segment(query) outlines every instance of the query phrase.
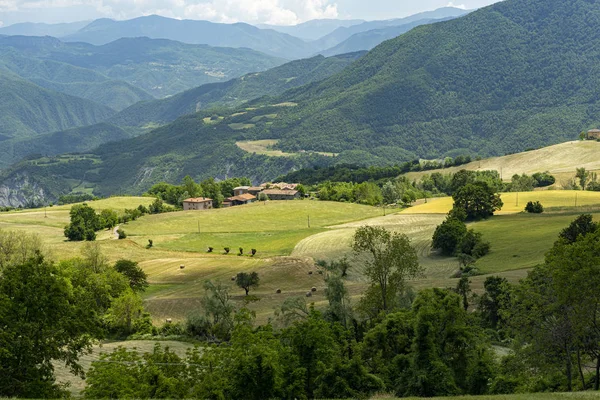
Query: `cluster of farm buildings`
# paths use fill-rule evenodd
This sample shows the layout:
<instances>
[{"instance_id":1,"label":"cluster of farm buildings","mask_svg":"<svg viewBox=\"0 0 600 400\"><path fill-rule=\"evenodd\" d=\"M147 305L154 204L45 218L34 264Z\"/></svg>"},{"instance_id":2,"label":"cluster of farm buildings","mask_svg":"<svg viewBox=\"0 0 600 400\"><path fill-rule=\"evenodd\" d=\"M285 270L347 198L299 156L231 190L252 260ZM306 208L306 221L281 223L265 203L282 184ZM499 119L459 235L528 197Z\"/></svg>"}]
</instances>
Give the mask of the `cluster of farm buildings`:
<instances>
[{"instance_id":1,"label":"cluster of farm buildings","mask_svg":"<svg viewBox=\"0 0 600 400\"><path fill-rule=\"evenodd\" d=\"M222 204L223 208L253 203L258 200L258 196L262 193L270 200L294 200L300 198L300 193L297 189L298 184L291 184L283 183L265 183L259 186L254 187L250 186L244 186L233 188L234 196L225 199ZM190 198L183 201L183 210L207 210L213 208L213 199L202 197L198 198Z\"/></svg>"}]
</instances>

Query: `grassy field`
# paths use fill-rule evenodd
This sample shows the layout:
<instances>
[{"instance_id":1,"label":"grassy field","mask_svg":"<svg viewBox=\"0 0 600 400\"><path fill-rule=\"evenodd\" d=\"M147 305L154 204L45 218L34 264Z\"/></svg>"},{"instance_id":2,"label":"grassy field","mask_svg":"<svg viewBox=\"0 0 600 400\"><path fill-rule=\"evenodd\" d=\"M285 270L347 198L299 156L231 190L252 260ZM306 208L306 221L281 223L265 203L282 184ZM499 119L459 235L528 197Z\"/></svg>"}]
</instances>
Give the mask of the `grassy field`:
<instances>
[{"instance_id":1,"label":"grassy field","mask_svg":"<svg viewBox=\"0 0 600 400\"><path fill-rule=\"evenodd\" d=\"M528 201L540 201L545 208L560 207L586 207L596 205L600 206L600 192L580 191L547 190L545 191L521 192L502 193L501 197L504 203L503 209L498 214L507 213L517 213L523 211ZM451 197L443 197L439 198L428 199L427 203L421 203L418 205L405 209L402 213L411 214L430 214L440 213L445 214L452 209L453 202Z\"/></svg>"},{"instance_id":2,"label":"grassy field","mask_svg":"<svg viewBox=\"0 0 600 400\"><path fill-rule=\"evenodd\" d=\"M448 173L454 173L461 169L474 170L495 170L502 174L503 180L510 180L514 174L526 174L530 175L534 173L548 171L556 176L558 187L565 180L572 179L575 175L576 168L583 167L591 171L600 170L600 159L598 155L600 151L600 143L595 141L572 141L531 151L500 157L496 157L474 162L460 166L439 170L411 173L407 175L410 179L418 179L423 175L435 172Z\"/></svg>"},{"instance_id":3,"label":"grassy field","mask_svg":"<svg viewBox=\"0 0 600 400\"><path fill-rule=\"evenodd\" d=\"M295 157L300 153L287 153L280 150L273 149L273 147L280 141L275 139L264 139L266 140L248 141L240 141L235 144L241 149L247 152L272 157ZM336 153L318 152L311 152L314 153L329 157L332 157L338 155ZM243 129L240 126L245 124L231 124L230 127L236 130ZM269 115L252 118L258 118L269 117ZM276 114L272 114L272 116L276 116ZM231 126L231 125L235 125L235 127Z\"/></svg>"}]
</instances>

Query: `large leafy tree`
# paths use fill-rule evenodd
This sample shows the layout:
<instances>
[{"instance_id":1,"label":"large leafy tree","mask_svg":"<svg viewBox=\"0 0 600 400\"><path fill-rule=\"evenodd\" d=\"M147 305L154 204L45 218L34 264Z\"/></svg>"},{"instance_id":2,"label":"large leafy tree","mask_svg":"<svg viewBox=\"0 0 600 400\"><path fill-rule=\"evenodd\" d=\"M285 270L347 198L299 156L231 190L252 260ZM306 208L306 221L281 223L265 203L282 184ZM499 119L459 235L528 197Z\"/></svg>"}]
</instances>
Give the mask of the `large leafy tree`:
<instances>
[{"instance_id":1,"label":"large leafy tree","mask_svg":"<svg viewBox=\"0 0 600 400\"><path fill-rule=\"evenodd\" d=\"M84 203L85 204L75 205L70 209L70 224L64 228L64 234L70 241L93 241L96 237L96 231L102 229L102 223L100 218L93 208Z\"/></svg>"},{"instance_id":2,"label":"large leafy tree","mask_svg":"<svg viewBox=\"0 0 600 400\"><path fill-rule=\"evenodd\" d=\"M91 347L93 338L101 336L98 308L86 300L88 294L85 288L73 284L62 270L39 255L22 264L14 264L5 268L0 277L0 397L27 397L31 398L58 397L62 395L60 387L55 382L53 362L65 363L74 373L82 374L83 370L78 362L79 356Z\"/></svg>"},{"instance_id":3,"label":"large leafy tree","mask_svg":"<svg viewBox=\"0 0 600 400\"><path fill-rule=\"evenodd\" d=\"M464 211L468 220L475 220L486 219L502 208L503 203L500 197L488 183L479 181L467 184L459 189L453 194L454 208L459 209Z\"/></svg>"},{"instance_id":4,"label":"large leafy tree","mask_svg":"<svg viewBox=\"0 0 600 400\"><path fill-rule=\"evenodd\" d=\"M436 228L432 240L432 248L440 250L442 254L450 256L454 255L459 245L467 232L467 228L464 222L456 218L449 216L445 221Z\"/></svg>"},{"instance_id":5,"label":"large leafy tree","mask_svg":"<svg viewBox=\"0 0 600 400\"><path fill-rule=\"evenodd\" d=\"M241 272L236 275L235 282L237 286L245 290L246 296L248 296L250 289L254 287L258 287L260 282L259 276L257 272L245 273L247 272Z\"/></svg>"},{"instance_id":6,"label":"large leafy tree","mask_svg":"<svg viewBox=\"0 0 600 400\"><path fill-rule=\"evenodd\" d=\"M138 263L130 260L121 259L116 262L114 266L116 271L122 274L129 280L129 284L132 290L136 292L144 292L149 285L147 280L147 276L141 267L139 267Z\"/></svg>"},{"instance_id":7,"label":"large leafy tree","mask_svg":"<svg viewBox=\"0 0 600 400\"><path fill-rule=\"evenodd\" d=\"M394 308L407 280L416 277L421 271L416 251L411 245L410 241L406 235L389 231L381 227L366 226L357 229L354 236L352 247L357 259L365 265L365 274L370 281L370 285L361 301L364 310L369 314L376 315L381 311L387 312Z\"/></svg>"}]
</instances>

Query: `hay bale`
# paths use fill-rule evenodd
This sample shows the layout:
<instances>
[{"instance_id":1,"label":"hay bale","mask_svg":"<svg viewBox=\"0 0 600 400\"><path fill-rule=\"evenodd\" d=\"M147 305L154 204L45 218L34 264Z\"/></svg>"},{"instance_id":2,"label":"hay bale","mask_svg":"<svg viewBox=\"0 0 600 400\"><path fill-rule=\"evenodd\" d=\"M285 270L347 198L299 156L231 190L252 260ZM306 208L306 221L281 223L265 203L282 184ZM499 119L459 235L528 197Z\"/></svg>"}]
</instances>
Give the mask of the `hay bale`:
<instances>
[{"instance_id":1,"label":"hay bale","mask_svg":"<svg viewBox=\"0 0 600 400\"><path fill-rule=\"evenodd\" d=\"M310 291L306 293L306 297L311 297L312 295L312 291L311 293Z\"/></svg>"},{"instance_id":2,"label":"hay bale","mask_svg":"<svg viewBox=\"0 0 600 400\"><path fill-rule=\"evenodd\" d=\"M312 287L311 290L312 292L316 292L317 290L317 288L316 287Z\"/></svg>"},{"instance_id":3,"label":"hay bale","mask_svg":"<svg viewBox=\"0 0 600 400\"><path fill-rule=\"evenodd\" d=\"M309 271L308 274L308 275L312 275L313 273L313 271Z\"/></svg>"},{"instance_id":4,"label":"hay bale","mask_svg":"<svg viewBox=\"0 0 600 400\"><path fill-rule=\"evenodd\" d=\"M171 318L167 318L166 321L167 324L171 324L172 323L172 319Z\"/></svg>"},{"instance_id":5,"label":"hay bale","mask_svg":"<svg viewBox=\"0 0 600 400\"><path fill-rule=\"evenodd\" d=\"M185 269L185 265L180 265L180 269Z\"/></svg>"},{"instance_id":6,"label":"hay bale","mask_svg":"<svg viewBox=\"0 0 600 400\"><path fill-rule=\"evenodd\" d=\"M277 289L276 292L276 294L281 294L282 293L281 289Z\"/></svg>"},{"instance_id":7,"label":"hay bale","mask_svg":"<svg viewBox=\"0 0 600 400\"><path fill-rule=\"evenodd\" d=\"M236 279L236 277L234 276L232 276L231 281L235 281Z\"/></svg>"},{"instance_id":8,"label":"hay bale","mask_svg":"<svg viewBox=\"0 0 600 400\"><path fill-rule=\"evenodd\" d=\"M318 273L319 275L323 275L323 271L321 270L319 270Z\"/></svg>"}]
</instances>

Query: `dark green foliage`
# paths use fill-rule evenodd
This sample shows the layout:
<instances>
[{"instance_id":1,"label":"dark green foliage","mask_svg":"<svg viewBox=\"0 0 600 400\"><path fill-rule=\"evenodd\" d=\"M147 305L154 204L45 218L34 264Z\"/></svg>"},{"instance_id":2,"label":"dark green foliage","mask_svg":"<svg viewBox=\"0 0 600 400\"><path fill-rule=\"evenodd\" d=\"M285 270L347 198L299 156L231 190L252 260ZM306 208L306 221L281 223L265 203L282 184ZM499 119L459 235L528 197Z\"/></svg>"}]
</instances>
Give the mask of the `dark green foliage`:
<instances>
[{"instance_id":1,"label":"dark green foliage","mask_svg":"<svg viewBox=\"0 0 600 400\"><path fill-rule=\"evenodd\" d=\"M480 258L489 253L490 247L490 243L483 241L482 234L473 230L474 229L469 229L465 234L458 245L458 249L459 253L468 255L476 259Z\"/></svg>"},{"instance_id":2,"label":"dark green foliage","mask_svg":"<svg viewBox=\"0 0 600 400\"><path fill-rule=\"evenodd\" d=\"M593 218L591 214L583 214L578 217L567 227L560 232L559 237L569 243L573 243L581 236L585 236L590 233L596 232L598 229L598 224L595 222L593 222Z\"/></svg>"},{"instance_id":3,"label":"dark green foliage","mask_svg":"<svg viewBox=\"0 0 600 400\"><path fill-rule=\"evenodd\" d=\"M432 240L432 248L440 250L442 254L449 256L455 255L457 248L461 243L467 232L466 224L459 219L449 216L445 221L436 228Z\"/></svg>"},{"instance_id":4,"label":"dark green foliage","mask_svg":"<svg viewBox=\"0 0 600 400\"><path fill-rule=\"evenodd\" d=\"M58 200L58 205L63 205L83 202L87 201L98 200L98 198L90 194L86 193L72 193L65 195L61 195Z\"/></svg>"},{"instance_id":5,"label":"dark green foliage","mask_svg":"<svg viewBox=\"0 0 600 400\"><path fill-rule=\"evenodd\" d=\"M153 241L152 239L148 239L148 243L146 247L148 249L152 248L153 246Z\"/></svg>"},{"instance_id":6,"label":"dark green foliage","mask_svg":"<svg viewBox=\"0 0 600 400\"><path fill-rule=\"evenodd\" d=\"M4 397L43 398L55 398L65 396L64 389L55 382L53 361L65 364L75 373L82 374L83 370L78 361L79 356L91 347L93 339L100 338L102 333L98 316L102 312L95 302L88 301L90 294L80 282L70 280L66 271L46 261L40 254L23 264L10 265L3 269L0 279L0 362L0 395Z\"/></svg>"},{"instance_id":7,"label":"dark green foliage","mask_svg":"<svg viewBox=\"0 0 600 400\"><path fill-rule=\"evenodd\" d=\"M525 209L528 213L536 213L538 214L543 213L544 209L543 205L538 201L532 202L534 201L529 201L526 206Z\"/></svg>"},{"instance_id":8,"label":"dark green foliage","mask_svg":"<svg viewBox=\"0 0 600 400\"><path fill-rule=\"evenodd\" d=\"M484 182L477 182L467 184L459 189L453 194L454 208L462 210L466 213L467 220L477 220L489 218L496 211L500 210L503 204L499 194L495 193L494 189Z\"/></svg>"},{"instance_id":9,"label":"dark green foliage","mask_svg":"<svg viewBox=\"0 0 600 400\"><path fill-rule=\"evenodd\" d=\"M250 273L246 273L242 272L237 274L236 277L235 282L237 286L245 290L246 296L248 296L250 289L258 287L260 279L259 278L258 273L254 272Z\"/></svg>"},{"instance_id":10,"label":"dark green foliage","mask_svg":"<svg viewBox=\"0 0 600 400\"><path fill-rule=\"evenodd\" d=\"M230 250L230 248L228 247L226 247L224 248L225 254L229 254Z\"/></svg>"},{"instance_id":11,"label":"dark green foliage","mask_svg":"<svg viewBox=\"0 0 600 400\"><path fill-rule=\"evenodd\" d=\"M500 313L501 309L507 305L510 299L509 292L510 290L508 282L505 278L495 276L486 278L484 285L485 291L479 301L479 305L482 318L484 325L494 329L498 328L502 321L501 315Z\"/></svg>"},{"instance_id":12,"label":"dark green foliage","mask_svg":"<svg viewBox=\"0 0 600 400\"><path fill-rule=\"evenodd\" d=\"M535 173L531 176L535 179L536 183L536 187L544 187L549 186L554 184L556 180L554 176L550 175L549 172L544 172L542 173Z\"/></svg>"},{"instance_id":13,"label":"dark green foliage","mask_svg":"<svg viewBox=\"0 0 600 400\"><path fill-rule=\"evenodd\" d=\"M257 251L256 249L251 249L251 255L254 256L256 255Z\"/></svg>"},{"instance_id":14,"label":"dark green foliage","mask_svg":"<svg viewBox=\"0 0 600 400\"><path fill-rule=\"evenodd\" d=\"M64 233L65 237L72 241L93 241L96 237L96 232L102 228L102 222L100 218L96 213L94 209L84 203L80 205L75 205L71 208L70 215L70 224L65 228Z\"/></svg>"},{"instance_id":15,"label":"dark green foliage","mask_svg":"<svg viewBox=\"0 0 600 400\"><path fill-rule=\"evenodd\" d=\"M114 266L115 270L124 275L128 279L130 287L133 291L137 292L141 292L145 291L149 284L147 280L147 275L138 264L139 263L129 260L121 259L116 262Z\"/></svg>"},{"instance_id":16,"label":"dark green foliage","mask_svg":"<svg viewBox=\"0 0 600 400\"><path fill-rule=\"evenodd\" d=\"M318 196L320 200L331 201L354 202L373 206L381 204L383 200L381 189L375 184L371 182L366 182L355 184L350 182L346 183L337 183L327 182L320 185L318 189Z\"/></svg>"},{"instance_id":17,"label":"dark green foliage","mask_svg":"<svg viewBox=\"0 0 600 400\"><path fill-rule=\"evenodd\" d=\"M128 238L124 230L120 228L118 229L117 230L118 239L120 240Z\"/></svg>"}]
</instances>

